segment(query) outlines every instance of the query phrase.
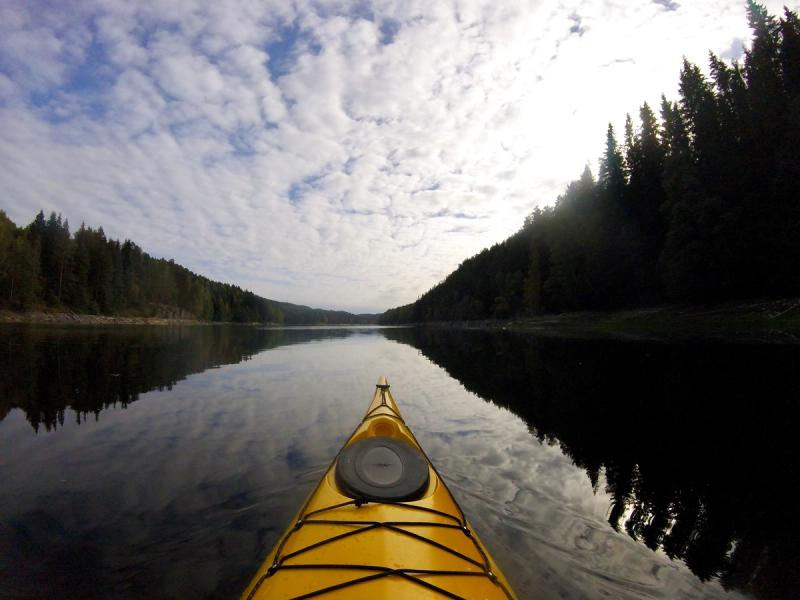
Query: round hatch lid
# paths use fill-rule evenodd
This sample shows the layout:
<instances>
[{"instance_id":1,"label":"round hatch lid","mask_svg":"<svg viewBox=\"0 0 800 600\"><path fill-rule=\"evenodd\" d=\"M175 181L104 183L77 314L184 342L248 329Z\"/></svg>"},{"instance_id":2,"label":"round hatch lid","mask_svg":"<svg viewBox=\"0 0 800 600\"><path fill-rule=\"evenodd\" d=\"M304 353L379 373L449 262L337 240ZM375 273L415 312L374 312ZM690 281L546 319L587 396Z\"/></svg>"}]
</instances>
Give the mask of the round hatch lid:
<instances>
[{"instance_id":1,"label":"round hatch lid","mask_svg":"<svg viewBox=\"0 0 800 600\"><path fill-rule=\"evenodd\" d=\"M375 501L405 501L419 499L425 491L429 481L429 473L427 461L419 450L407 443L395 438L381 436L361 440L345 448L340 455L336 467L336 477L337 483L345 494L351 497Z\"/></svg>"}]
</instances>

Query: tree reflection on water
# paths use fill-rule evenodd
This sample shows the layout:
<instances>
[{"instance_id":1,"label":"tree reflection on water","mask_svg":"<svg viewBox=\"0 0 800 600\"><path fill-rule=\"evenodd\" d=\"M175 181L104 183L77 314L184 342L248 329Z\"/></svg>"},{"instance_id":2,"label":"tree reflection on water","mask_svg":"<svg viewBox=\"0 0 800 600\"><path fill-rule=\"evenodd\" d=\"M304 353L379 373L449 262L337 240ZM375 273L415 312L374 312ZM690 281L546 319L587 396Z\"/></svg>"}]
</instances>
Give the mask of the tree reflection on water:
<instances>
[{"instance_id":1,"label":"tree reflection on water","mask_svg":"<svg viewBox=\"0 0 800 600\"><path fill-rule=\"evenodd\" d=\"M189 375L224 365L239 363L262 351L284 345L349 336L352 332L345 328L273 329L242 327L197 326L193 327L119 327L62 329L43 327L8 327L0 330L0 421L14 408L23 408L27 419L36 430L43 426L48 431L64 423L66 409L72 409L78 423L92 415L98 419L102 410L115 406L125 407L147 391L168 389Z\"/></svg>"},{"instance_id":2,"label":"tree reflection on water","mask_svg":"<svg viewBox=\"0 0 800 600\"><path fill-rule=\"evenodd\" d=\"M682 561L702 580L718 577L724 587L751 592L760 598L791 598L800 587L800 523L793 505L800 488L796 429L800 410L800 346L708 343L675 344L546 338L510 333L413 329L381 329L386 338L415 347L472 392L519 415L538 439L557 445L578 466L585 470L596 492L602 489L613 498L607 514L609 524L650 548ZM174 328L138 328L134 335L122 328L70 331L41 328L4 329L0 334L0 421L14 408L21 409L34 430L59 428L72 410L79 422L112 406L126 406L148 390L169 388L190 374L245 360L264 350L280 346L353 335L351 330L272 330L214 327Z\"/></svg>"},{"instance_id":3,"label":"tree reflection on water","mask_svg":"<svg viewBox=\"0 0 800 600\"><path fill-rule=\"evenodd\" d=\"M793 503L800 492L796 440L800 378L800 348L795 346L726 344L673 344L542 338L510 333L406 329L386 331L387 337L413 345L477 395L509 409L524 419L537 437L558 444L575 463L586 471L596 491L601 485L614 498L607 517L611 526L674 559L682 559L703 581L717 576L725 588L749 591L762 598L792 598L800 588L799 523Z\"/></svg>"}]
</instances>

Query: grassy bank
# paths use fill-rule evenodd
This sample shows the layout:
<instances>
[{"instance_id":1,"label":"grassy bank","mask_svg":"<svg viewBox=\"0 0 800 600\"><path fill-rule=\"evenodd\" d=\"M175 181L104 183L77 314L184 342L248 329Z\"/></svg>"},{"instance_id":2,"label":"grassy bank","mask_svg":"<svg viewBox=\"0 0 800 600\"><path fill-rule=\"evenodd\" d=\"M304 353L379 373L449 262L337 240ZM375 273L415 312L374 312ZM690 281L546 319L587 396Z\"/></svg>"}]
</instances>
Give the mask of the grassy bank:
<instances>
[{"instance_id":1,"label":"grassy bank","mask_svg":"<svg viewBox=\"0 0 800 600\"><path fill-rule=\"evenodd\" d=\"M721 340L747 342L800 343L800 298L775 301L730 304L708 307L664 306L642 309L607 312L576 312L503 320L433 323L426 326L469 329L492 329L522 331L562 337L592 337L673 341L706 340Z\"/></svg>"}]
</instances>

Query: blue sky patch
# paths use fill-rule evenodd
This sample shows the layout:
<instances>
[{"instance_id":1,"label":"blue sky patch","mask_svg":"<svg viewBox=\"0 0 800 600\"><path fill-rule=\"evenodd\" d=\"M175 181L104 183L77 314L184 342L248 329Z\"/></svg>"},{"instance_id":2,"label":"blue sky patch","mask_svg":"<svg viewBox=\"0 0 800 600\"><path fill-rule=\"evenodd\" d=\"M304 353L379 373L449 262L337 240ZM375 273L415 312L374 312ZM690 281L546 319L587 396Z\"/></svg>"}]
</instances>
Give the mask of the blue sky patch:
<instances>
[{"instance_id":1,"label":"blue sky patch","mask_svg":"<svg viewBox=\"0 0 800 600\"><path fill-rule=\"evenodd\" d=\"M281 29L279 37L264 48L269 57L266 66L270 74L271 80L275 81L284 75L292 71L300 55L304 53L319 54L321 46L309 32L302 29L298 23L294 22L290 25Z\"/></svg>"},{"instance_id":2,"label":"blue sky patch","mask_svg":"<svg viewBox=\"0 0 800 600\"><path fill-rule=\"evenodd\" d=\"M744 54L745 41L741 38L736 37L732 41L730 47L720 54L720 58L727 60L740 60Z\"/></svg>"},{"instance_id":3,"label":"blue sky patch","mask_svg":"<svg viewBox=\"0 0 800 600\"><path fill-rule=\"evenodd\" d=\"M295 206L299 204L305 194L316 186L317 183L322 179L323 175L314 175L305 177L299 182L292 183L289 189L288 196L291 204Z\"/></svg>"},{"instance_id":4,"label":"blue sky patch","mask_svg":"<svg viewBox=\"0 0 800 600\"><path fill-rule=\"evenodd\" d=\"M573 12L569 17L572 22L569 31L572 34L576 34L580 37L582 37L586 31L586 29L582 24L582 17L578 14Z\"/></svg>"},{"instance_id":5,"label":"blue sky patch","mask_svg":"<svg viewBox=\"0 0 800 600\"><path fill-rule=\"evenodd\" d=\"M392 19L385 19L380 23L379 29L381 36L380 41L382 45L389 45L393 43L401 27L401 25L399 21Z\"/></svg>"},{"instance_id":6,"label":"blue sky patch","mask_svg":"<svg viewBox=\"0 0 800 600\"><path fill-rule=\"evenodd\" d=\"M673 0L651 0L656 4L661 6L667 11L675 11L681 6Z\"/></svg>"}]
</instances>

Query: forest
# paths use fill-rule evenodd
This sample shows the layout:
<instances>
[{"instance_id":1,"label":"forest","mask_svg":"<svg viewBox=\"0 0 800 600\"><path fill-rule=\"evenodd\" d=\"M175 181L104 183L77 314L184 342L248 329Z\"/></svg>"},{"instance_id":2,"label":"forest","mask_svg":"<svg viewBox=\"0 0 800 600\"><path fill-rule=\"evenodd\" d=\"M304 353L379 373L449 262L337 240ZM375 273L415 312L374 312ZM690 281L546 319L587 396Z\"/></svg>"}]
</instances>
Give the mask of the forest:
<instances>
[{"instance_id":1,"label":"forest","mask_svg":"<svg viewBox=\"0 0 800 600\"><path fill-rule=\"evenodd\" d=\"M0 209L0 308L19 310L47 309L92 314L165 317L220 322L287 324L340 324L368 322L373 316L325 310L266 299L237 286L210 280L170 260L153 258L133 242L107 239L102 228L94 229L83 225L72 235L67 220L52 212L47 219L41 211L28 226L19 228Z\"/></svg>"},{"instance_id":2,"label":"forest","mask_svg":"<svg viewBox=\"0 0 800 600\"><path fill-rule=\"evenodd\" d=\"M787 8L782 18L775 17L753 0L746 7L753 39L742 60L728 63L710 52L709 74L685 59L680 73L679 100L662 98L659 115L646 103L641 106L636 124L629 114L620 140L610 124L596 179L588 167L551 206L535 209L515 235L467 260L414 303L388 310L381 318L382 323L476 320L584 310L609 310L667 304L704 305L747 299L786 298L800 296L800 18Z\"/></svg>"}]
</instances>

